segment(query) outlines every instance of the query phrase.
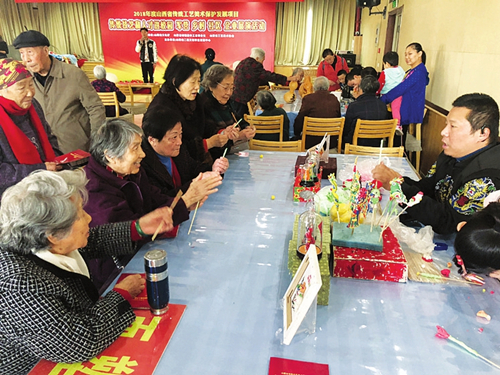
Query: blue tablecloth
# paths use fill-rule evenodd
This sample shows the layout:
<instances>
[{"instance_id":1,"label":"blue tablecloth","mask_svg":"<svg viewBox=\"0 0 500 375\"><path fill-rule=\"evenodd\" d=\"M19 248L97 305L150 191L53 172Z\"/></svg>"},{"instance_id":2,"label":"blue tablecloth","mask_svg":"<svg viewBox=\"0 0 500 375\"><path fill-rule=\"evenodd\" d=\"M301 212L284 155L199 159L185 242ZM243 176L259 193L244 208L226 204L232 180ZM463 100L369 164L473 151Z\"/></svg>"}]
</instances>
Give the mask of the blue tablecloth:
<instances>
[{"instance_id":1,"label":"blue tablecloth","mask_svg":"<svg viewBox=\"0 0 500 375\"><path fill-rule=\"evenodd\" d=\"M143 256L148 249L159 247L168 251L171 303L186 304L187 308L154 374L211 374L224 375L267 374L270 356L330 364L330 374L356 375L499 374L497 370L466 352L453 343L435 337L436 325L442 325L453 335L496 363L500 363L499 339L500 335L500 318L496 315L500 305L500 289L497 280L486 279L485 292L479 287L436 284L379 282L336 278L331 278L329 306L317 306L316 332L310 335L298 334L288 347L281 344L283 323L282 298L291 280L287 267L287 250L292 231L295 214L304 211L304 205L292 201L293 171L297 153L250 152L248 157L228 156L230 167L218 192L210 197L198 211L191 235L186 235L190 222L181 223L178 238L156 241L140 250L126 268L125 272L144 272ZM414 179L416 175L405 159L391 158L392 166ZM493 318L489 324L477 320L475 315L478 310L486 310ZM355 155L338 155L338 166L354 161ZM440 239L450 244L450 239ZM450 259L453 251L448 249Z\"/></svg>"}]
</instances>

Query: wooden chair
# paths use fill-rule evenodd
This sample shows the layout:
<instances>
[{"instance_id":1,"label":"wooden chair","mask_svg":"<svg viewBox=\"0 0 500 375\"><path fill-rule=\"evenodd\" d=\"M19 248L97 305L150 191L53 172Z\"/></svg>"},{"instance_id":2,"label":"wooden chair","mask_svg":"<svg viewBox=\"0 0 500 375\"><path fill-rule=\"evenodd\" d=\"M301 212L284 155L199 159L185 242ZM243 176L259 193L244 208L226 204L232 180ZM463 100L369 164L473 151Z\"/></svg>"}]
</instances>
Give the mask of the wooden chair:
<instances>
[{"instance_id":1,"label":"wooden chair","mask_svg":"<svg viewBox=\"0 0 500 375\"><path fill-rule=\"evenodd\" d=\"M352 145L348 143L345 146L344 154L349 154L362 155L379 156L380 154L380 148L376 147L371 147ZM404 146L398 147L386 147L382 148L381 156L396 157L404 157Z\"/></svg>"},{"instance_id":2,"label":"wooden chair","mask_svg":"<svg viewBox=\"0 0 500 375\"><path fill-rule=\"evenodd\" d=\"M97 93L101 100L104 106L115 106L115 112L116 116L113 118L119 118L120 116L119 112L120 108L118 100L116 94L116 92L97 92ZM121 116L122 119L133 122L133 115L131 114L128 114Z\"/></svg>"},{"instance_id":3,"label":"wooden chair","mask_svg":"<svg viewBox=\"0 0 500 375\"><path fill-rule=\"evenodd\" d=\"M139 114L143 114L147 111L147 107L145 103L136 103L134 100L134 94L132 88L129 84L118 84L117 86L123 94L127 96L127 101L121 104L121 106L129 111L133 115Z\"/></svg>"},{"instance_id":4,"label":"wooden chair","mask_svg":"<svg viewBox=\"0 0 500 375\"><path fill-rule=\"evenodd\" d=\"M338 142L337 149L339 153L341 149L342 137L345 118L316 118L305 116L304 119L302 134L302 151L305 151L306 136L318 136L323 137L326 133L332 136L338 136Z\"/></svg>"},{"instance_id":5,"label":"wooden chair","mask_svg":"<svg viewBox=\"0 0 500 375\"><path fill-rule=\"evenodd\" d=\"M364 120L358 119L356 125L353 137L353 145L358 145L358 138L378 138L376 139L384 138L388 138L388 147L393 147L393 142L397 124L397 119L385 120Z\"/></svg>"},{"instance_id":6,"label":"wooden chair","mask_svg":"<svg viewBox=\"0 0 500 375\"><path fill-rule=\"evenodd\" d=\"M245 114L244 117L245 121L256 128L256 134L275 134L279 135L279 142L283 142L283 131L284 115L274 116L253 116Z\"/></svg>"},{"instance_id":7,"label":"wooden chair","mask_svg":"<svg viewBox=\"0 0 500 375\"><path fill-rule=\"evenodd\" d=\"M275 141L271 141L257 140L253 139L249 141L249 145L251 150L267 151L279 151L298 152L302 151L302 140L296 141L287 141L281 142Z\"/></svg>"},{"instance_id":8,"label":"wooden chair","mask_svg":"<svg viewBox=\"0 0 500 375\"><path fill-rule=\"evenodd\" d=\"M250 116L255 116L255 111L257 107L257 105L256 96L254 96L247 104Z\"/></svg>"},{"instance_id":9,"label":"wooden chair","mask_svg":"<svg viewBox=\"0 0 500 375\"><path fill-rule=\"evenodd\" d=\"M409 126L408 133L414 136L416 140L420 143L420 147L421 145L421 123L418 123L414 124L410 124ZM417 173L420 173L420 161L421 151L415 151L415 168L417 171ZM424 114L423 118L425 118L427 112L427 108L424 109ZM411 153L410 155L410 160L412 160Z\"/></svg>"}]
</instances>

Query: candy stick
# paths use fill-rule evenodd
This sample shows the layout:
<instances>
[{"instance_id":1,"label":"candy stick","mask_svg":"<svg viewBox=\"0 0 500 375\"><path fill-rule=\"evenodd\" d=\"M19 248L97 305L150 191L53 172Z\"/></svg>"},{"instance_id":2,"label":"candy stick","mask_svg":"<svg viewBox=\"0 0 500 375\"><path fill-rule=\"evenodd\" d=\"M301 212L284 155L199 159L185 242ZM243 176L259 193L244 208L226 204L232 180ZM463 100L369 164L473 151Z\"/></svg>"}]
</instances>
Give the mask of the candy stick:
<instances>
[{"instance_id":1,"label":"candy stick","mask_svg":"<svg viewBox=\"0 0 500 375\"><path fill-rule=\"evenodd\" d=\"M440 326L436 326L437 330L436 337L443 339L447 339L453 342L458 345L464 349L469 353L481 359L498 369L500 369L500 366L488 359L481 355L475 350L471 348L461 341L460 341L449 334L448 333L445 329Z\"/></svg>"},{"instance_id":2,"label":"candy stick","mask_svg":"<svg viewBox=\"0 0 500 375\"><path fill-rule=\"evenodd\" d=\"M179 190L172 203L170 207L172 211L175 207L177 203L181 197L183 193L182 190ZM158 234L163 223L163 221L161 221L156 230L152 238L152 240L153 242L156 238Z\"/></svg>"},{"instance_id":3,"label":"candy stick","mask_svg":"<svg viewBox=\"0 0 500 375\"><path fill-rule=\"evenodd\" d=\"M224 158L227 152L228 148L225 148L224 152L222 156L222 158Z\"/></svg>"},{"instance_id":4,"label":"candy stick","mask_svg":"<svg viewBox=\"0 0 500 375\"><path fill-rule=\"evenodd\" d=\"M241 119L237 121L235 125L232 127L234 128L238 127L239 123L244 119L242 117ZM236 120L234 117L234 114L233 117L234 118L236 122Z\"/></svg>"},{"instance_id":5,"label":"candy stick","mask_svg":"<svg viewBox=\"0 0 500 375\"><path fill-rule=\"evenodd\" d=\"M200 202L198 201L196 206L192 221L191 222L188 232L188 236L190 234L194 221L196 215Z\"/></svg>"},{"instance_id":6,"label":"candy stick","mask_svg":"<svg viewBox=\"0 0 500 375\"><path fill-rule=\"evenodd\" d=\"M443 276L426 273L417 272L417 276L419 276L430 279L439 279L449 281L453 281L460 282L468 284L472 284L471 283L465 280L451 278L447 278Z\"/></svg>"},{"instance_id":7,"label":"candy stick","mask_svg":"<svg viewBox=\"0 0 500 375\"><path fill-rule=\"evenodd\" d=\"M380 146L379 157L378 164L382 163L381 162L383 148L383 144L384 140L382 138L381 140Z\"/></svg>"}]
</instances>

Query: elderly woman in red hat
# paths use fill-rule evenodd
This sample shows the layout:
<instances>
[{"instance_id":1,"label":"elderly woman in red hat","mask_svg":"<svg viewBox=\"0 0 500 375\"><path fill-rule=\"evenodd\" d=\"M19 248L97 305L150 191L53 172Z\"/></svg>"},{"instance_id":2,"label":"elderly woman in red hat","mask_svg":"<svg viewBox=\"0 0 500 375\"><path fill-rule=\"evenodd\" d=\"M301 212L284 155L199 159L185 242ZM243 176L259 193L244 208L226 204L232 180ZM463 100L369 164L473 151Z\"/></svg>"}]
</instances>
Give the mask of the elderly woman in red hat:
<instances>
[{"instance_id":1,"label":"elderly woman in red hat","mask_svg":"<svg viewBox=\"0 0 500 375\"><path fill-rule=\"evenodd\" d=\"M33 171L40 169L55 171L61 169L54 161L56 155L60 155L57 139L52 133L50 127L46 121L41 106L34 98L35 90L32 77L23 64L12 59L0 59L0 195L7 188L17 183Z\"/></svg>"}]
</instances>

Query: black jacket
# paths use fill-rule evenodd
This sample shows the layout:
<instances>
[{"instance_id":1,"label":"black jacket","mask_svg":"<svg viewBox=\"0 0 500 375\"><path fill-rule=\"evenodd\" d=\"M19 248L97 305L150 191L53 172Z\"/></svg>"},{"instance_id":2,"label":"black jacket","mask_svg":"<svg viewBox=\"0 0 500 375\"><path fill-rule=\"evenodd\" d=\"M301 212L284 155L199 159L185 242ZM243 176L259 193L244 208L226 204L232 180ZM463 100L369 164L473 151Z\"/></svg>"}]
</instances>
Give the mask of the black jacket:
<instances>
[{"instance_id":1,"label":"black jacket","mask_svg":"<svg viewBox=\"0 0 500 375\"><path fill-rule=\"evenodd\" d=\"M351 103L349 105L346 112L344 129L343 132L343 146L347 143L353 144L352 143L356 123L358 119L367 120L385 120L391 118L386 105L373 94L362 94L358 99ZM358 145L380 147L380 139L358 139Z\"/></svg>"},{"instance_id":2,"label":"black jacket","mask_svg":"<svg viewBox=\"0 0 500 375\"><path fill-rule=\"evenodd\" d=\"M500 144L497 143L490 147L481 150L477 153L461 161L441 153L436 162L431 168L427 176L418 182L405 177L402 187L405 196L409 199L420 191L424 192L424 197L419 204L407 209L408 215L426 225L431 225L435 232L445 234L456 232L456 227L459 222L468 220L471 215L483 208L483 202L488 194L500 188Z\"/></svg>"}]
</instances>

